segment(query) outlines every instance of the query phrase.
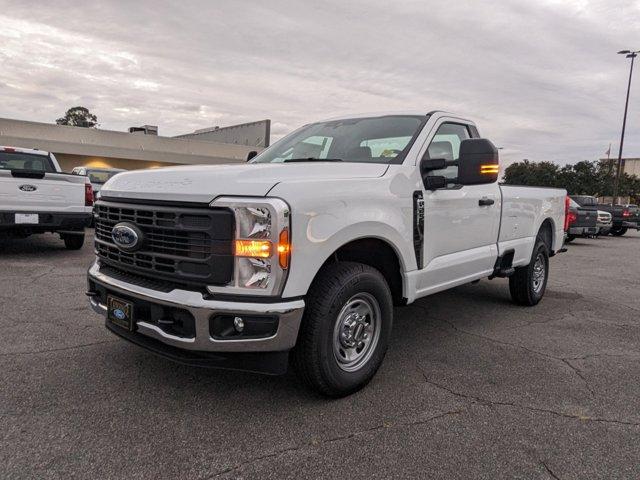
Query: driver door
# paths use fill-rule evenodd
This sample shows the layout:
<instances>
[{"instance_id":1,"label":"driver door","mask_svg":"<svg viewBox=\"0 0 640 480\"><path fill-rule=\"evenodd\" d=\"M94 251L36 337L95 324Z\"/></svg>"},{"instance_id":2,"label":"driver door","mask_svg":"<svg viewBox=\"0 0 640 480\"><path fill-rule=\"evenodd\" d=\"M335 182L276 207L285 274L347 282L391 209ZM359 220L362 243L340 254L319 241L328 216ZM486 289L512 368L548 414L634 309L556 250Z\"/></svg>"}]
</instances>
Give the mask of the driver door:
<instances>
[{"instance_id":1,"label":"driver door","mask_svg":"<svg viewBox=\"0 0 640 480\"><path fill-rule=\"evenodd\" d=\"M495 182L490 184L465 186L450 184L446 188L430 191L423 188L424 206L424 223L423 268L417 290L418 296L427 295L492 274L497 252L497 242L501 204L499 185ZM461 140L478 136L474 126L444 119L435 128L435 133L428 144L426 154L431 159L458 160ZM458 166L450 166L445 169L431 172L432 175L442 175L449 179L456 179Z\"/></svg>"}]
</instances>

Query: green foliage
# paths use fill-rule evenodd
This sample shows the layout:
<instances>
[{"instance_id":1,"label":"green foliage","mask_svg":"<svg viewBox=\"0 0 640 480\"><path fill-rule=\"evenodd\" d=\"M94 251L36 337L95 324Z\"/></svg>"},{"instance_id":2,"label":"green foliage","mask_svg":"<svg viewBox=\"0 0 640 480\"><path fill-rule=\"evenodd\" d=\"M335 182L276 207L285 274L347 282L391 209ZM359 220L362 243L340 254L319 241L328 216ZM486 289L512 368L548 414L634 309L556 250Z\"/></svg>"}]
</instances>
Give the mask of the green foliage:
<instances>
[{"instance_id":1,"label":"green foliage","mask_svg":"<svg viewBox=\"0 0 640 480\"><path fill-rule=\"evenodd\" d=\"M90 113L87 108L80 106L76 106L67 110L64 116L56 120L56 124L61 125L65 125L89 128L94 128L98 125L96 115Z\"/></svg>"},{"instance_id":2,"label":"green foliage","mask_svg":"<svg viewBox=\"0 0 640 480\"><path fill-rule=\"evenodd\" d=\"M612 195L615 176L615 161L608 162L582 161L572 165L560 166L551 162L532 162L526 160L509 165L505 170L504 179L505 184L563 188L567 190L570 195L581 195L608 196ZM636 197L640 196L640 178L624 173L620 179L619 195Z\"/></svg>"}]
</instances>

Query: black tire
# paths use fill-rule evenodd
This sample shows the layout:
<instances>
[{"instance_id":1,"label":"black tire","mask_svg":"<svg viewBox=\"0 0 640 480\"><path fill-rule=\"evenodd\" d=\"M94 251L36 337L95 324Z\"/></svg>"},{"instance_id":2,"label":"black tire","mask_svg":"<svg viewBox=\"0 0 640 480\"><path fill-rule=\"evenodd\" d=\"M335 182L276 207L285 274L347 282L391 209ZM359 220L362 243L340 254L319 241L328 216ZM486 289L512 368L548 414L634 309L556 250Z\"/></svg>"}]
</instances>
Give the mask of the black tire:
<instances>
[{"instance_id":1,"label":"black tire","mask_svg":"<svg viewBox=\"0 0 640 480\"><path fill-rule=\"evenodd\" d=\"M84 243L85 239L85 234L70 234L63 236L63 239L65 246L68 250L77 250L81 249Z\"/></svg>"},{"instance_id":2,"label":"black tire","mask_svg":"<svg viewBox=\"0 0 640 480\"><path fill-rule=\"evenodd\" d=\"M611 235L616 236L622 236L627 232L627 228L625 227L615 227L611 229Z\"/></svg>"},{"instance_id":3,"label":"black tire","mask_svg":"<svg viewBox=\"0 0 640 480\"><path fill-rule=\"evenodd\" d=\"M306 299L306 306L296 346L291 356L293 366L301 380L313 389L326 396L341 397L356 392L368 383L381 365L387 349L393 320L393 302L389 286L379 271L367 265L351 262L340 262L326 265L318 274L311 286ZM373 298L378 307L369 317L369 324L373 332L362 340L365 328L356 326L352 336L343 337L339 332L348 332L344 322L354 314L346 307L362 308L356 304L361 296L365 304L374 306ZM347 348L343 350L342 338L349 340L365 341L368 337L370 342L357 353L357 348ZM361 364L348 365L348 358L337 359L341 355L346 357L345 350L356 355L363 355ZM366 316L356 316L360 322L366 322Z\"/></svg>"},{"instance_id":4,"label":"black tire","mask_svg":"<svg viewBox=\"0 0 640 480\"><path fill-rule=\"evenodd\" d=\"M515 268L515 273L509 277L509 288L512 299L516 304L528 306L534 306L541 300L545 292L548 278L549 266L549 262L548 249L544 241L538 237L535 244L529 265ZM537 263L539 258L544 268L540 279Z\"/></svg>"},{"instance_id":5,"label":"black tire","mask_svg":"<svg viewBox=\"0 0 640 480\"><path fill-rule=\"evenodd\" d=\"M565 241L565 243L569 243L573 241L576 237L575 235L567 235L567 237Z\"/></svg>"}]
</instances>

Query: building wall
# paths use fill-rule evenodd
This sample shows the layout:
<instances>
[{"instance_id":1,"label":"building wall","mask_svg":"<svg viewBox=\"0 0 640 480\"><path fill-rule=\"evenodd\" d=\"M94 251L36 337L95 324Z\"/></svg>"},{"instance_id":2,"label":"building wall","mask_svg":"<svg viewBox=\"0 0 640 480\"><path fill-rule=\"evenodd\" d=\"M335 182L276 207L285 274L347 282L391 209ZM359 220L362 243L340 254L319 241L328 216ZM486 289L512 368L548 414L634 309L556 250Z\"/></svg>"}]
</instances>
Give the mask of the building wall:
<instances>
[{"instance_id":1,"label":"building wall","mask_svg":"<svg viewBox=\"0 0 640 480\"><path fill-rule=\"evenodd\" d=\"M640 158L630 158L624 160L624 172L630 175L637 175L640 179Z\"/></svg>"},{"instance_id":2,"label":"building wall","mask_svg":"<svg viewBox=\"0 0 640 480\"><path fill-rule=\"evenodd\" d=\"M270 120L265 120L226 127L216 127L197 130L192 133L180 135L174 138L191 139L210 142L220 142L226 144L231 144L258 147L256 150L263 148L268 147L270 143Z\"/></svg>"},{"instance_id":3,"label":"building wall","mask_svg":"<svg viewBox=\"0 0 640 480\"><path fill-rule=\"evenodd\" d=\"M181 164L219 164L244 162L251 151L262 151L259 147L199 140L192 138L180 138L135 134L89 128L84 128L0 118L0 145L37 149L53 152L62 162L65 169L94 161L98 161L126 168L143 168Z\"/></svg>"}]
</instances>

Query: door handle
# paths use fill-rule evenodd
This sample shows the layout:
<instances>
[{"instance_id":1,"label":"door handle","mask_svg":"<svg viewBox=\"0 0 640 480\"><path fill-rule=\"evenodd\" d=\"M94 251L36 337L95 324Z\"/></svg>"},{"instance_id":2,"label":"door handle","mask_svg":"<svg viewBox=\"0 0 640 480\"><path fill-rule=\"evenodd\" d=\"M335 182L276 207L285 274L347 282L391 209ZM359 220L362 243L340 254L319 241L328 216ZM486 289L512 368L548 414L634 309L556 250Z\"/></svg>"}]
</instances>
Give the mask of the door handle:
<instances>
[{"instance_id":1,"label":"door handle","mask_svg":"<svg viewBox=\"0 0 640 480\"><path fill-rule=\"evenodd\" d=\"M484 197L486 198L481 198L478 203L480 207L481 206L489 206L494 204L495 203L493 199L488 198Z\"/></svg>"}]
</instances>

